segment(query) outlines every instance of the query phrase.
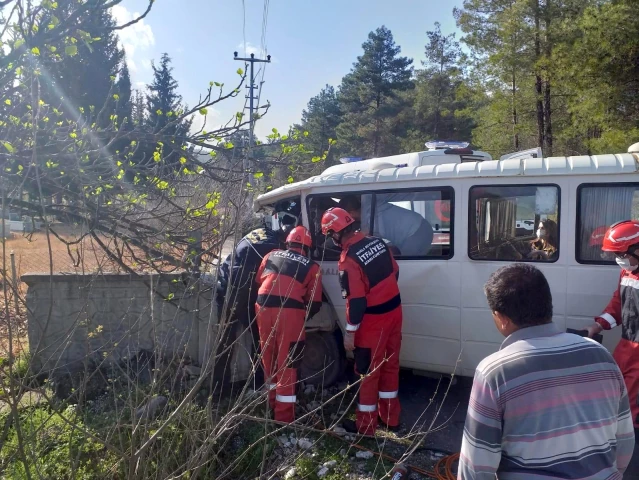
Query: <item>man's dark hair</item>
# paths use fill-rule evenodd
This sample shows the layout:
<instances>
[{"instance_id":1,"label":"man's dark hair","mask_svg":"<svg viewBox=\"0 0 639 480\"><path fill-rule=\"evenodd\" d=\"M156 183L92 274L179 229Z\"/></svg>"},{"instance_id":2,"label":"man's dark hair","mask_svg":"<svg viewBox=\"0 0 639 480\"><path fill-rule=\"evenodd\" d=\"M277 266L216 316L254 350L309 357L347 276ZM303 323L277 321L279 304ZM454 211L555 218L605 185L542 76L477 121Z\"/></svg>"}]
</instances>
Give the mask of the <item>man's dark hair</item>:
<instances>
[{"instance_id":1,"label":"man's dark hair","mask_svg":"<svg viewBox=\"0 0 639 480\"><path fill-rule=\"evenodd\" d=\"M500 313L508 317L519 327L526 327L544 324L552 321L553 310L552 297L549 285L543 273L533 265L520 263L514 263L501 268L492 274L484 286L484 291L491 311Z\"/></svg>"},{"instance_id":2,"label":"man's dark hair","mask_svg":"<svg viewBox=\"0 0 639 480\"><path fill-rule=\"evenodd\" d=\"M361 210L361 202L359 196L350 195L341 199L339 203L339 207L343 209L348 211L355 210Z\"/></svg>"}]
</instances>

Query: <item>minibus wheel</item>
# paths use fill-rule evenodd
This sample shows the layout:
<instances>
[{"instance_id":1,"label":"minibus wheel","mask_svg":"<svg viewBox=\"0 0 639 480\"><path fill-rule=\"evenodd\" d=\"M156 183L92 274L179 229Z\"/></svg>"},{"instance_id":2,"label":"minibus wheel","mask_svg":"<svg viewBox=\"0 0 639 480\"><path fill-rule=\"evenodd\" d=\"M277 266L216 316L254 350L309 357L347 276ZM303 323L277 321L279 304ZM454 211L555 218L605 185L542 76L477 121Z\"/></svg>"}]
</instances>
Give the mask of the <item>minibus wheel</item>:
<instances>
[{"instance_id":1,"label":"minibus wheel","mask_svg":"<svg viewBox=\"0 0 639 480\"><path fill-rule=\"evenodd\" d=\"M337 381L342 372L344 363L336 337L332 332L308 332L306 335L304 354L300 370L300 379L306 383L318 386L328 387Z\"/></svg>"}]
</instances>

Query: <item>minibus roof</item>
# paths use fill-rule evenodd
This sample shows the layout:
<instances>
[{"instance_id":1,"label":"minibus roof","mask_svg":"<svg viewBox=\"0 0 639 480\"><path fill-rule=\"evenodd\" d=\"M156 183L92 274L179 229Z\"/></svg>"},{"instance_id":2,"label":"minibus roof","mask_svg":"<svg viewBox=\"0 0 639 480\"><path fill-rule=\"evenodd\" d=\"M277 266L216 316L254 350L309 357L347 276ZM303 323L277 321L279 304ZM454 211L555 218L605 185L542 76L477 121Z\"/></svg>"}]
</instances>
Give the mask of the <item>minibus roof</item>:
<instances>
[{"instance_id":1,"label":"minibus roof","mask_svg":"<svg viewBox=\"0 0 639 480\"><path fill-rule=\"evenodd\" d=\"M403 155L343 164L328 168L321 174L302 181L280 187L257 197L254 203L255 211L280 199L298 195L303 191L314 187L377 184L432 179L440 180L473 177L492 177L578 175L595 175L635 173L639 170L639 154L634 153L538 158L517 158L501 160L433 164L429 165L418 165L419 154L427 152L418 152ZM412 156L412 163L406 166L397 166L387 160ZM369 168L362 170L359 164L364 164Z\"/></svg>"}]
</instances>

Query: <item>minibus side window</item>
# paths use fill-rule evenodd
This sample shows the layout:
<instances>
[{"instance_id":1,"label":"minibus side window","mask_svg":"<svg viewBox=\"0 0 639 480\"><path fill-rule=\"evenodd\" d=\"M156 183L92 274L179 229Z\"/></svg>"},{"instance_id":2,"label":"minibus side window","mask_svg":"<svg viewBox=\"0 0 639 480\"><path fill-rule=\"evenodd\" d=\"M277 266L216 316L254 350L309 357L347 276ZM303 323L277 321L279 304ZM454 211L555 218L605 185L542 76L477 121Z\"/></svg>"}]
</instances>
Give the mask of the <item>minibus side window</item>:
<instances>
[{"instance_id":1,"label":"minibus side window","mask_svg":"<svg viewBox=\"0 0 639 480\"><path fill-rule=\"evenodd\" d=\"M328 195L310 195L307 200L310 229L314 242L312 257L316 260L338 260L341 249L333 243L332 239L324 237L321 232L321 216L328 208L339 207L349 212L358 223L363 233L383 238L397 259L447 259L452 257L452 219L454 190L449 187L429 189L370 192L337 193Z\"/></svg>"},{"instance_id":2,"label":"minibus side window","mask_svg":"<svg viewBox=\"0 0 639 480\"><path fill-rule=\"evenodd\" d=\"M313 238L313 249L311 253L313 259L321 261L334 261L338 260L341 253L341 248L335 245L330 237L325 237L321 231L321 220L322 216L326 210L332 207L339 207L344 209L353 214L360 226L365 223L366 227L362 227L362 231L367 234L369 233L368 228L370 224L370 219L359 219L362 204L370 205L372 200L373 195L368 193L360 194L352 194L338 193L340 194L322 195L312 195L308 197L307 203L309 222L309 229Z\"/></svg>"},{"instance_id":3,"label":"minibus side window","mask_svg":"<svg viewBox=\"0 0 639 480\"><path fill-rule=\"evenodd\" d=\"M373 224L367 229L372 230L372 234L385 240L397 258L415 259L426 258L439 259L452 257L452 204L452 197L454 193L451 188L410 191L404 190L374 194ZM367 207L363 203L361 212L367 212Z\"/></svg>"},{"instance_id":4,"label":"minibus side window","mask_svg":"<svg viewBox=\"0 0 639 480\"><path fill-rule=\"evenodd\" d=\"M578 187L577 194L576 256L578 263L601 264L614 264L615 260L613 255L602 252L601 248L604 236L609 226L623 220L639 220L639 184L620 183L618 184L583 184Z\"/></svg>"},{"instance_id":5,"label":"minibus side window","mask_svg":"<svg viewBox=\"0 0 639 480\"><path fill-rule=\"evenodd\" d=\"M501 186L475 186L470 189L469 222L469 257L473 260L522 261L555 262L559 255L559 187L552 185L519 185Z\"/></svg>"}]
</instances>

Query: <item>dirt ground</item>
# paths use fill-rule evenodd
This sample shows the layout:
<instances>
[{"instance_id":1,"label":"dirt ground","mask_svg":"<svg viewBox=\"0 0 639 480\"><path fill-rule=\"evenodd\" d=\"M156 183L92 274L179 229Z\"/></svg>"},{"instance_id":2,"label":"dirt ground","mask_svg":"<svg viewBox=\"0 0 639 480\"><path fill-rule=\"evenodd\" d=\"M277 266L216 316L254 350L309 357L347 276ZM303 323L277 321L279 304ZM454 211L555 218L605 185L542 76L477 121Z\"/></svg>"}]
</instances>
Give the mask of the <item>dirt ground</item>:
<instances>
[{"instance_id":1,"label":"dirt ground","mask_svg":"<svg viewBox=\"0 0 639 480\"><path fill-rule=\"evenodd\" d=\"M424 446L435 451L440 450L452 453L459 452L461 445L464 425L472 383L472 378L457 377L451 386L447 376L441 381L430 378L415 375L408 371L402 371L400 375L400 383L399 394L402 408L401 421L407 426L419 424L422 431L430 431L426 438Z\"/></svg>"}]
</instances>

